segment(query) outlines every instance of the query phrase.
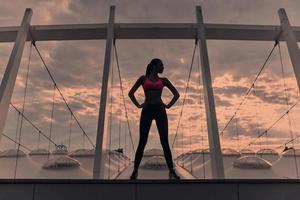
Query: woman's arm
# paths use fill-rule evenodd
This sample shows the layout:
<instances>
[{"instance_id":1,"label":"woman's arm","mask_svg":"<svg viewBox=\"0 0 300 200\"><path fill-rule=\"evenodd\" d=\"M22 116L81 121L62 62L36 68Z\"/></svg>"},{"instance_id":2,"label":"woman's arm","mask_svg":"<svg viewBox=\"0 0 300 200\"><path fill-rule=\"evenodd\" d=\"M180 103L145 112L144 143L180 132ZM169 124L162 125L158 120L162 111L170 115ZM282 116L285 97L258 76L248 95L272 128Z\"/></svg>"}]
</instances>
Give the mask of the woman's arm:
<instances>
[{"instance_id":1,"label":"woman's arm","mask_svg":"<svg viewBox=\"0 0 300 200\"><path fill-rule=\"evenodd\" d=\"M144 77L144 75L143 75L139 77L136 82L130 90L128 94L128 95L133 103L139 108L142 108L142 105L140 105L134 95L135 91L137 90L140 85L142 85Z\"/></svg>"},{"instance_id":2,"label":"woman's arm","mask_svg":"<svg viewBox=\"0 0 300 200\"><path fill-rule=\"evenodd\" d=\"M166 105L166 108L170 108L177 100L180 96L177 90L173 85L168 79L169 78L164 78L164 83L165 85L172 93L174 95L172 99L169 103L169 104Z\"/></svg>"}]
</instances>

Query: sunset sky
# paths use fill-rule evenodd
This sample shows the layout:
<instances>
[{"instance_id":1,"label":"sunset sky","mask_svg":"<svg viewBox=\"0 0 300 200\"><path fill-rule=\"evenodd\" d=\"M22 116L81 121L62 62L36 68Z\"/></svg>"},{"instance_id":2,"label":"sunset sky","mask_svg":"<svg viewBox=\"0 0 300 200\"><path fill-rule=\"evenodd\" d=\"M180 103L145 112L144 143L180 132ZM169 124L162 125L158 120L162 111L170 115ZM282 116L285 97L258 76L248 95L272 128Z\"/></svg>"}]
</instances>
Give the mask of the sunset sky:
<instances>
[{"instance_id":1,"label":"sunset sky","mask_svg":"<svg viewBox=\"0 0 300 200\"><path fill-rule=\"evenodd\" d=\"M137 1L123 0L106 1L55 0L51 1L37 0L13 0L1 2L0 10L0 26L16 26L20 24L25 8L29 7L33 9L32 24L52 24L107 23L110 4L116 5L116 22L139 23L168 22L173 23L196 22L195 5L202 5L205 23L279 25L278 8L285 8L292 26L300 26L300 2L296 0L283 1L279 0L204 0L200 1L190 0L186 1L178 0L141 0ZM81 124L95 145L101 83L105 48L105 41L65 41L37 42L37 45L67 100ZM160 76L167 77L180 92L181 97L171 109L167 110L169 122L169 141L172 145L183 99L194 44L194 40L117 40L118 53L127 107L135 146L137 146L140 111L131 102L127 94L129 90L139 76L145 73L146 67L152 58L159 57L164 62L165 70ZM207 40L219 130L222 130L251 84L275 42L247 41L225 41ZM288 109L285 99L279 54L277 47L257 82L253 91L221 138L222 148L242 149L259 134L266 129ZM200 103L202 96L202 86L198 82L197 56L194 63L190 87L175 148L179 152L208 147L204 106ZM33 48L29 75L28 92L26 100L25 114L47 134L49 134L53 85L34 49ZM249 148L256 151L262 148L274 148L289 140L292 133L294 137L299 134L300 106L298 105L290 113L291 129L286 116L270 130L267 137L263 137ZM120 104L120 92L116 66L112 60L115 74L113 96L113 111L112 148L118 147L119 119L121 119L121 147L124 147L124 134L127 134L127 146L130 140L125 128L124 108ZM56 99L52 137L58 143L68 144L70 121L70 115L56 91ZM289 102L290 106L300 98L299 92L285 43L281 42L281 46ZM13 104L21 109L23 97L30 43L26 43L24 52L12 100ZM37 132L24 122L21 143L33 149L37 146ZM85 146L91 148L90 144L73 121L71 150ZM0 43L0 73L2 78L13 44L9 43ZM18 114L11 108L4 133L15 139ZM155 122L153 121L146 148L161 148ZM2 137L0 150L12 148L14 144ZM163 98L167 103L172 96L166 87L163 92ZM136 94L139 101L143 101L143 91L141 87ZM47 147L47 141L43 138L39 147ZM299 141L295 140L296 147Z\"/></svg>"}]
</instances>

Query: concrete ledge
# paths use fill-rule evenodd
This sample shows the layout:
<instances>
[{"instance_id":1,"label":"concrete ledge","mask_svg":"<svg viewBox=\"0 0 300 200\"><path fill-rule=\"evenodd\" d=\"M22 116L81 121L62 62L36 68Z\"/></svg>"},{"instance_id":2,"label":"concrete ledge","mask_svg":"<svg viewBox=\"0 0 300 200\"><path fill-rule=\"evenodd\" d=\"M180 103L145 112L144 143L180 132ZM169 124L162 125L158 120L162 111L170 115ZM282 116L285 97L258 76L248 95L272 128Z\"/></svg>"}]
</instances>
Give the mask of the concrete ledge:
<instances>
[{"instance_id":1,"label":"concrete ledge","mask_svg":"<svg viewBox=\"0 0 300 200\"><path fill-rule=\"evenodd\" d=\"M226 199L235 200L263 200L270 199L275 200L294 199L298 199L300 195L300 180L272 180L221 180L182 180L178 181L166 180L139 180L135 181L125 180L83 180L33 179L3 180L0 180L0 199L6 200L30 200L65 200L69 199L76 200L86 199L91 200L107 199L112 200L140 200L167 199L178 200L189 199L222 200Z\"/></svg>"}]
</instances>

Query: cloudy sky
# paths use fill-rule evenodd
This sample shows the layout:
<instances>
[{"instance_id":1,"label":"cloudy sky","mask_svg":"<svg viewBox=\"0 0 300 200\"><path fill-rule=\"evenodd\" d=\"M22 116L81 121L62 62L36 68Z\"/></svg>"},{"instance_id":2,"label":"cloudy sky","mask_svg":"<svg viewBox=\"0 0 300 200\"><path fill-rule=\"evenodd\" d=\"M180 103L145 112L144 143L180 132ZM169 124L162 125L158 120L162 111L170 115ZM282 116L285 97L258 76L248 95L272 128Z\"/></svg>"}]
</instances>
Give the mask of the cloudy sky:
<instances>
[{"instance_id":1,"label":"cloudy sky","mask_svg":"<svg viewBox=\"0 0 300 200\"><path fill-rule=\"evenodd\" d=\"M181 23L186 22L196 22L195 5L202 5L205 23L260 24L280 25L277 10L283 6L286 10L292 25L300 26L300 2L296 0L281 1L277 0L186 0L158 0L148 1L116 0L112 1L94 0L85 1L81 0L13 0L1 2L0 10L0 26L18 26L27 6L33 9L32 24L107 23L110 4L116 5L116 22L148 23L159 22ZM105 41L54 41L36 43L73 111L91 140L95 144L100 93L105 45ZM194 44L194 40L117 40L117 46L125 97L134 143L137 147L140 111L130 102L127 93L138 77L145 73L146 66L154 56L162 58L166 70L160 76L168 77L182 96L171 109L167 110L169 122L169 143L173 142L183 99ZM224 41L208 40L208 46L219 129L222 130L251 84L274 44L273 42L237 41ZM245 148L257 135L266 129L285 112L290 105L286 105L278 48L276 48L248 99L224 132L221 138L222 147L231 147L237 149ZM199 75L196 56L185 108L174 150L174 153L208 147L204 106L202 100L202 87L199 83ZM33 48L29 73L28 92L26 98L25 113L46 135L50 134L51 115L54 90L53 85L35 50ZM55 99L51 136L56 143L67 145L71 150L84 147L88 148L92 147L87 138L82 136L82 132L71 117L57 91L55 91ZM299 107L296 106L293 110L270 130L267 135L249 147L253 150L264 148L274 148L298 134ZM121 100L115 60L113 60L114 74L112 96L112 110L111 148L117 148L119 144L119 134L121 135L120 146L124 149L126 136L126 151L130 150L128 132L124 115L124 107L120 104ZM285 43L281 43L286 84L289 104L296 102L300 97ZM30 45L28 42L25 49L13 96L12 103L21 109L23 99ZM38 144L38 134L28 123L24 122L21 134L21 143L32 149L39 147L48 148L48 142L42 136ZM15 139L17 131L18 114L11 107L4 133ZM9 43L0 43L0 73L2 78L13 44ZM154 120L146 148L161 148ZM13 148L15 145L2 136L1 149ZM172 96L166 88L163 93L163 98L167 103ZM136 94L139 101L143 101L143 92L140 87ZM72 140L69 146L69 136Z\"/></svg>"}]
</instances>

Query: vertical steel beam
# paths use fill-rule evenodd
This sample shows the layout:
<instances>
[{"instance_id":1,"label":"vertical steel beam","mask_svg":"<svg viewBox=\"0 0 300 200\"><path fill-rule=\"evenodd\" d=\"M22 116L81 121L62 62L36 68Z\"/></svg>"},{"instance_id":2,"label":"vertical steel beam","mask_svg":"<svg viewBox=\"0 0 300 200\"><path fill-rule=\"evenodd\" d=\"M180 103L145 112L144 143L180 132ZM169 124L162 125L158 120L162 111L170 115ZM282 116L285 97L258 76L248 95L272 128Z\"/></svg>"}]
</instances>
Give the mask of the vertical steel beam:
<instances>
[{"instance_id":1,"label":"vertical steel beam","mask_svg":"<svg viewBox=\"0 0 300 200\"><path fill-rule=\"evenodd\" d=\"M111 59L112 51L112 47L114 35L114 26L115 10L115 6L111 6L110 9L109 19L107 31L106 48L104 62L101 91L100 98L100 103L98 121L96 144L94 163L93 174L93 179L104 179L105 165L106 158L105 153L106 155L107 130L107 122L108 110L106 107L108 99L108 86L109 80Z\"/></svg>"},{"instance_id":2,"label":"vertical steel beam","mask_svg":"<svg viewBox=\"0 0 300 200\"><path fill-rule=\"evenodd\" d=\"M293 31L286 13L284 9L282 8L278 10L282 31L282 36L283 38L286 42L288 50L292 64L295 76L297 81L299 91L300 89L300 52L295 35Z\"/></svg>"},{"instance_id":3,"label":"vertical steel beam","mask_svg":"<svg viewBox=\"0 0 300 200\"><path fill-rule=\"evenodd\" d=\"M19 29L16 37L14 46L10 55L5 71L0 87L0 139L1 141L1 137L4 130L5 124L7 118L9 107L14 89L15 84L23 52L26 40L29 34L30 28L30 23L32 15L32 11L29 7L25 11L21 24L20 29Z\"/></svg>"},{"instance_id":4,"label":"vertical steel beam","mask_svg":"<svg viewBox=\"0 0 300 200\"><path fill-rule=\"evenodd\" d=\"M212 172L212 178L217 179L225 179L221 149L220 145L219 134L216 115L215 108L214 96L212 87L211 74L210 70L208 54L207 49L205 27L204 25L202 11L200 6L196 6L197 22L197 31L198 43L200 51L201 64L201 68L204 92L204 98L206 114L207 121L208 135L210 151Z\"/></svg>"}]
</instances>

